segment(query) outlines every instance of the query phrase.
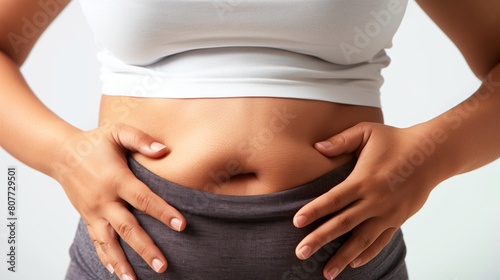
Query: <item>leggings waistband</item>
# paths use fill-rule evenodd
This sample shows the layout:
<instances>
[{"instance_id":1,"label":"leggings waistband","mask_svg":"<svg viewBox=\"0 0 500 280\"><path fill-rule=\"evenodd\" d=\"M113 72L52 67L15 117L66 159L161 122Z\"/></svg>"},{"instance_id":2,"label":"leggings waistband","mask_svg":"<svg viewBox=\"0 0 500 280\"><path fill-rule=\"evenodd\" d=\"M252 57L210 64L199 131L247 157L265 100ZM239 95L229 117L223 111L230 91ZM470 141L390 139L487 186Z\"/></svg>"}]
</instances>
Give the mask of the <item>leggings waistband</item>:
<instances>
[{"instance_id":1,"label":"leggings waistband","mask_svg":"<svg viewBox=\"0 0 500 280\"><path fill-rule=\"evenodd\" d=\"M306 203L323 194L342 181L348 176L354 167L355 161L349 162L310 182L282 192L260 195L242 196L220 195L184 187L164 179L152 173L130 157L129 166L133 173L155 193L164 199L183 214L187 222L185 230L181 232L173 231L161 222L134 208L130 209L142 227L166 257L168 262L168 269L163 273L159 274L153 271L149 266L123 239L119 238L119 242L127 258L139 280L254 280L258 279L291 280L303 279L312 280L324 280L322 270L328 261L349 237L348 233L326 244L304 262L295 256L295 248L304 237L326 221L330 216L324 217L302 228L296 228L292 222L293 215ZM370 262L359 268L353 269L348 267L338 276L337 280L407 280L407 274L404 259L406 250L400 229L388 245ZM72 260L65 280L85 280L89 279L116 280L102 265L97 255L92 241L89 237L85 223L81 220L70 253Z\"/></svg>"},{"instance_id":2,"label":"leggings waistband","mask_svg":"<svg viewBox=\"0 0 500 280\"><path fill-rule=\"evenodd\" d=\"M153 189L156 194L163 198L170 204L177 209L189 213L214 218L243 220L248 219L258 219L286 217L292 215L306 203L323 194L344 180L354 168L355 160L352 160L338 167L324 175L307 183L301 185L284 191L269 194L241 196L235 195L223 195L211 193L200 190L185 187L162 178L145 168L133 158L129 157L129 167L137 178Z\"/></svg>"}]
</instances>

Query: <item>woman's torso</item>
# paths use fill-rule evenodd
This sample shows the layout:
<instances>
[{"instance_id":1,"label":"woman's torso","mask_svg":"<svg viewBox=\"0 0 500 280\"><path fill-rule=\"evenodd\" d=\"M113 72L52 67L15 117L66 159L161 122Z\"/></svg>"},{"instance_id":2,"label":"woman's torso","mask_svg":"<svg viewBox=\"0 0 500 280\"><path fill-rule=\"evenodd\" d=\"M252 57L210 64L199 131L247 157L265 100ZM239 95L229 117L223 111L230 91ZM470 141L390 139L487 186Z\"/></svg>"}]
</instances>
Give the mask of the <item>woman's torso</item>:
<instances>
[{"instance_id":1,"label":"woman's torso","mask_svg":"<svg viewBox=\"0 0 500 280\"><path fill-rule=\"evenodd\" d=\"M348 161L353 156L345 155L327 158L314 148L314 143L328 138L362 121L382 122L383 118L380 108L348 105L320 101L280 98L225 98L203 99L168 99L123 97L103 95L101 104L100 123L123 123L139 128L167 146L170 151L168 155L159 159L152 159L136 153L132 156L144 166L161 177L184 186L215 193L233 195L249 195L271 193L289 189L312 180L322 175Z\"/></svg>"},{"instance_id":2,"label":"woman's torso","mask_svg":"<svg viewBox=\"0 0 500 280\"><path fill-rule=\"evenodd\" d=\"M161 159L151 159L139 154L132 155L139 163L165 179L189 187L222 194L261 194L275 192L300 185L320 176L349 160L349 155L327 158L314 149L314 143L328 138L362 121L383 122L379 99L379 89L383 81L380 70L390 62L384 50L392 45L392 38L401 21L407 0L337 1L245 1L223 7L210 1L118 1L114 0L98 1L81 0L82 7L102 49L98 57L102 64L103 94L100 119L101 124L122 122L139 128L168 146L171 152Z\"/></svg>"}]
</instances>

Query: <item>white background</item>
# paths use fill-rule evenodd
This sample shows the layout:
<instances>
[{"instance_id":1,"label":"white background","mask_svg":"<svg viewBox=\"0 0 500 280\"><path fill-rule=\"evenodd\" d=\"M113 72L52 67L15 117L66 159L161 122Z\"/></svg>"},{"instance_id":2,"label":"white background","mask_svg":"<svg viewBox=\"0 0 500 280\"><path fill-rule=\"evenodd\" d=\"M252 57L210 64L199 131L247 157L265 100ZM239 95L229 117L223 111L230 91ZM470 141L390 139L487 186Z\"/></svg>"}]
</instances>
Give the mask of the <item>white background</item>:
<instances>
[{"instance_id":1,"label":"white background","mask_svg":"<svg viewBox=\"0 0 500 280\"><path fill-rule=\"evenodd\" d=\"M408 249L407 263L411 279L424 280L492 280L500 278L500 160L478 170L447 180L437 187L422 210L405 223L403 227ZM0 221L0 279L63 279L69 262L68 249L73 239L78 217L59 185L52 179L23 165L0 149ZM390 67L384 71L386 82L382 89L384 113L388 124L403 127L427 120L445 111L473 93L479 85L479 81L473 76L457 49L427 17L414 2L410 1L406 16L394 40L394 48L389 51L393 61ZM46 105L70 123L83 129L91 129L96 126L99 96L98 64L95 56L96 48L92 34L81 12L78 2L74 0L44 34L21 69L30 86ZM16 273L7 272L7 246L6 170L9 165L17 165L19 178L18 199L18 264Z\"/></svg>"}]
</instances>

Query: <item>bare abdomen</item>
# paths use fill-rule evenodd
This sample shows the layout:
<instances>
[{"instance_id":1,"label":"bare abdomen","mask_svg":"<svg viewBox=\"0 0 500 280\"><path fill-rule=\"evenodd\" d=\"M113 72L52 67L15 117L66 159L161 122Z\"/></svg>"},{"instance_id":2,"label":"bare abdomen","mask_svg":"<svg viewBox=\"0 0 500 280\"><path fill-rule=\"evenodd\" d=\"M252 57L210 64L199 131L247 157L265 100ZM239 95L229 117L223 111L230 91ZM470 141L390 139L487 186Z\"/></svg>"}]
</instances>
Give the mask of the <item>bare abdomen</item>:
<instances>
[{"instance_id":1,"label":"bare abdomen","mask_svg":"<svg viewBox=\"0 0 500 280\"><path fill-rule=\"evenodd\" d=\"M368 107L344 105L327 102L294 99L274 98L229 98L207 99L161 99L102 96L100 122L120 122L134 126L146 132L169 147L170 152L166 157L159 159L150 159L139 154L133 155L136 160L154 173L168 180L187 187L215 193L233 195L247 195L273 193L294 187L312 180L343 164L350 159L350 155L327 158L314 149L314 143L328 138L362 121L383 122L380 109Z\"/></svg>"}]
</instances>

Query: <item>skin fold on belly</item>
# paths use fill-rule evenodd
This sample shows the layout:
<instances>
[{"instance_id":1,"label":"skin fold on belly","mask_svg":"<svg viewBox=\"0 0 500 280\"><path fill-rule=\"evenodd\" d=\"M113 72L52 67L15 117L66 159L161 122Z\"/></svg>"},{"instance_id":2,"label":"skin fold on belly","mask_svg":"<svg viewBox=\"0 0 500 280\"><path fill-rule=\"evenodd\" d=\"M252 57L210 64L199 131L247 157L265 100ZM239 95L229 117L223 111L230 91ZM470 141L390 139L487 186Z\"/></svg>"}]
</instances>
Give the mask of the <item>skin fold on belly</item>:
<instances>
[{"instance_id":1,"label":"skin fold on belly","mask_svg":"<svg viewBox=\"0 0 500 280\"><path fill-rule=\"evenodd\" d=\"M102 95L99 121L100 125L112 123L124 123L142 130L167 146L170 151L165 157L158 159L151 159L136 153L131 155L142 165L160 177L187 187L225 195L251 195L272 193L292 188L310 181L334 169L351 159L351 154L328 158L319 153L313 146L316 142L324 140L362 121L383 122L381 109L371 107L346 105L328 102L308 100L279 98L255 98L167 99L124 97Z\"/></svg>"}]
</instances>

